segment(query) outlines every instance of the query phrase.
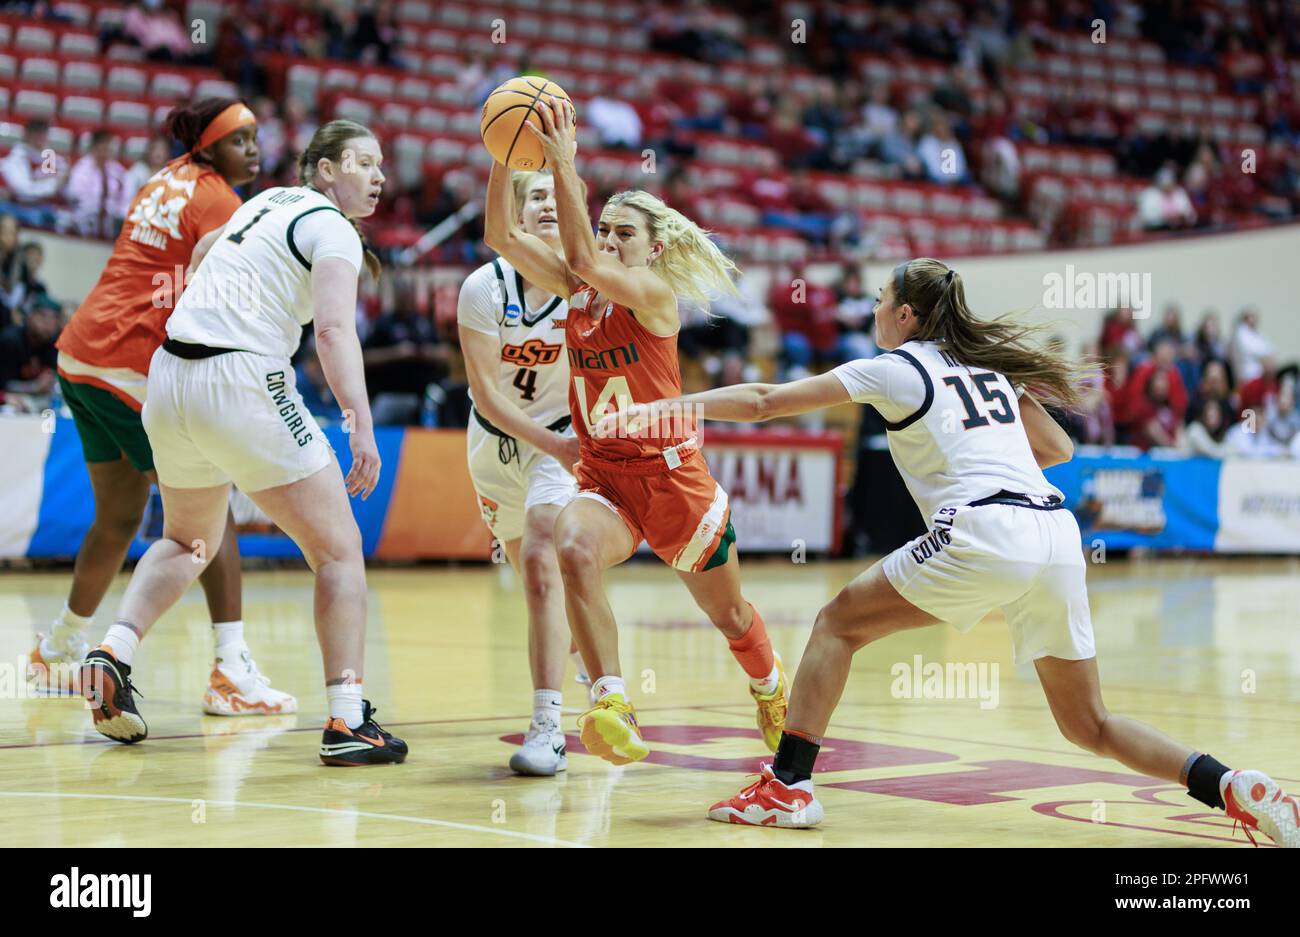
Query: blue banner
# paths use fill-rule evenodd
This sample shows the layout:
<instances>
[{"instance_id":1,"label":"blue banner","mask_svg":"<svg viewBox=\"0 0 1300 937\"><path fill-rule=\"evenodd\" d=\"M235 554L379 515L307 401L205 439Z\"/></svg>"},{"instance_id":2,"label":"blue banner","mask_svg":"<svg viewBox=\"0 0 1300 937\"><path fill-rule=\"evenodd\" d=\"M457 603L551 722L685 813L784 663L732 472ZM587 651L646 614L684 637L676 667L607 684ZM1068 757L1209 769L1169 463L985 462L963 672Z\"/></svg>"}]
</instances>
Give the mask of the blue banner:
<instances>
[{"instance_id":1,"label":"blue banner","mask_svg":"<svg viewBox=\"0 0 1300 937\"><path fill-rule=\"evenodd\" d=\"M75 557L94 516L94 498L79 436L72 420L60 418L56 424L45 463L43 492L36 526L27 551L28 557ZM400 427L377 427L376 439L382 466L379 483L367 500L350 498L352 510L362 536L364 553L369 556L378 544L401 457L404 429ZM246 532L239 534L240 549L244 555L266 557L300 557L301 552L290 538L279 532ZM138 558L161 531L160 504L155 491L143 525L150 537L137 536L129 549L129 557ZM324 427L327 439L337 455L345 477L352 462L347 437L340 425Z\"/></svg>"},{"instance_id":2,"label":"blue banner","mask_svg":"<svg viewBox=\"0 0 1300 937\"><path fill-rule=\"evenodd\" d=\"M1146 454L1126 456L1077 454L1070 462L1046 470L1047 479L1064 493L1067 505L1077 517L1085 545L1100 540L1110 549L1132 548L1214 550L1219 521L1218 511L1221 462L1203 458L1158 459Z\"/></svg>"}]
</instances>

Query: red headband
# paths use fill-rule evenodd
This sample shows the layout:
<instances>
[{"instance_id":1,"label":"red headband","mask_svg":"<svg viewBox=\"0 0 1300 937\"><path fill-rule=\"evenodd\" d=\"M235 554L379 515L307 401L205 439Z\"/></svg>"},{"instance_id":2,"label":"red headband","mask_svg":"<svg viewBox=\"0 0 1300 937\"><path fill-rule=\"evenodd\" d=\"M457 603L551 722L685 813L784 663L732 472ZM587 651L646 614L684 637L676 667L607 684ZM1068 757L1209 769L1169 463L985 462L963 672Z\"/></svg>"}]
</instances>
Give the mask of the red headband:
<instances>
[{"instance_id":1,"label":"red headband","mask_svg":"<svg viewBox=\"0 0 1300 937\"><path fill-rule=\"evenodd\" d=\"M236 102L225 109L207 125L191 152L194 153L215 143L224 137L245 126L256 126L256 119L251 109L241 102Z\"/></svg>"}]
</instances>

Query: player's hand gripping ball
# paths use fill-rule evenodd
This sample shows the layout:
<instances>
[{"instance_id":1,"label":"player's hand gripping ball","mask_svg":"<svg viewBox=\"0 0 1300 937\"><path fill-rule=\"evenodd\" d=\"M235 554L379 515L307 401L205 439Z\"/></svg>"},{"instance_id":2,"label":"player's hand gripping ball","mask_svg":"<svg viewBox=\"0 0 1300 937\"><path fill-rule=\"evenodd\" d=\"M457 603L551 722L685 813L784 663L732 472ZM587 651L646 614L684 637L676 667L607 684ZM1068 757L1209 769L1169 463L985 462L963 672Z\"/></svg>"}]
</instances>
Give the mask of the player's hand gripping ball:
<instances>
[{"instance_id":1,"label":"player's hand gripping ball","mask_svg":"<svg viewBox=\"0 0 1300 937\"><path fill-rule=\"evenodd\" d=\"M576 146L576 113L566 92L559 85L537 76L520 76L506 81L490 94L484 104L480 125L483 142L495 161L515 170L534 171L547 167L554 159L548 159L545 150L545 135L539 136L537 132L546 130L543 111L555 115L557 103L567 107L569 148Z\"/></svg>"}]
</instances>

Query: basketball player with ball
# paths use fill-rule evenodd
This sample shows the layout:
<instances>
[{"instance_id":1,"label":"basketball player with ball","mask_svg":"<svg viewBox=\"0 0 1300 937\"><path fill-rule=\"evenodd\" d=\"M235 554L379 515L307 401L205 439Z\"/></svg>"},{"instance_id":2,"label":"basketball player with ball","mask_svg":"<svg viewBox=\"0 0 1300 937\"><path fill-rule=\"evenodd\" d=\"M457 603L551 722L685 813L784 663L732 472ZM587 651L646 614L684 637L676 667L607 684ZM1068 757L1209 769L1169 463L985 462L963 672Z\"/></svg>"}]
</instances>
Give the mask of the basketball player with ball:
<instances>
[{"instance_id":1,"label":"basketball player with ball","mask_svg":"<svg viewBox=\"0 0 1300 937\"><path fill-rule=\"evenodd\" d=\"M569 407L580 447L577 497L560 512L554 531L570 627L590 675L592 706L579 720L583 746L616 765L641 760L648 754L620 669L616 623L603 586L604 571L630 557L643 539L675 571L713 624L726 636L731 650L748 677L762 737L774 751L786 719L786 681L760 615L742 596L727 494L708 473L691 420L637 440L593 438L592 427L605 412L626 409L633 401L680 395L678 296L708 302L710 293L733 289L734 265L696 224L648 193L631 189L612 196L601 213L598 231L593 237L583 185L574 167L576 118L573 106L560 88L537 77L509 81L488 98L483 113L484 142L495 159L487 195L484 240L531 283L570 300L564 336L570 372ZM540 238L517 228L504 176L508 164L551 168L563 257Z\"/></svg>"}]
</instances>

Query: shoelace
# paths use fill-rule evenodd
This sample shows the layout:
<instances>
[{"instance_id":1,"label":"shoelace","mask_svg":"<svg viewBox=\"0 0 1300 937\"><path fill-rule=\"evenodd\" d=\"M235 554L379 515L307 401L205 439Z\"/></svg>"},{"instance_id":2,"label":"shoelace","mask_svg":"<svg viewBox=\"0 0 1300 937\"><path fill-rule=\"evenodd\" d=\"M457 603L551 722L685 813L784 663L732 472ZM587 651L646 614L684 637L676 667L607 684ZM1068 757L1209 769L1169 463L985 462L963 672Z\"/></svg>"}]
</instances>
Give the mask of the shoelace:
<instances>
[{"instance_id":1,"label":"shoelace","mask_svg":"<svg viewBox=\"0 0 1300 937\"><path fill-rule=\"evenodd\" d=\"M761 772L757 776L757 780L745 787L737 796L746 798L751 797L766 783L767 779Z\"/></svg>"},{"instance_id":2,"label":"shoelace","mask_svg":"<svg viewBox=\"0 0 1300 937\"><path fill-rule=\"evenodd\" d=\"M612 699L610 694L597 701L593 707L578 718L578 724L580 728L596 709L605 709L613 711L621 715L630 715L632 711L632 704L628 701L619 702Z\"/></svg>"}]
</instances>

